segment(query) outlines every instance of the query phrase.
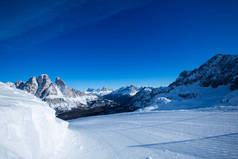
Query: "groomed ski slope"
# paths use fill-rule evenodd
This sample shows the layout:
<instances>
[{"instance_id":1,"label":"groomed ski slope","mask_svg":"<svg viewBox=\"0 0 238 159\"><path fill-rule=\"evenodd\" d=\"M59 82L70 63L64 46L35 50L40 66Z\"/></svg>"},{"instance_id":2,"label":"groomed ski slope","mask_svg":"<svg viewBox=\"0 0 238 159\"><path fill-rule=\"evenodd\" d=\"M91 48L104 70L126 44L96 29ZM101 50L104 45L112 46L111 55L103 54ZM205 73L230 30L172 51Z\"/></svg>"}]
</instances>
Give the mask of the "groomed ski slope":
<instances>
[{"instance_id":1,"label":"groomed ski slope","mask_svg":"<svg viewBox=\"0 0 238 159\"><path fill-rule=\"evenodd\" d=\"M68 123L59 119L55 118L55 112L48 105L32 95L23 91L12 88L0 82L0 159L166 159L172 159L176 158L181 159L203 158L212 159L238 159L238 106L227 106L195 110L180 110L141 112L127 113L111 115L89 117L72 120Z\"/></svg>"},{"instance_id":2,"label":"groomed ski slope","mask_svg":"<svg viewBox=\"0 0 238 159\"><path fill-rule=\"evenodd\" d=\"M238 159L238 111L237 107L227 107L220 107L200 110L178 111L165 111L129 113L101 116L82 118L70 121L69 127L77 134L78 133L80 141L80 150L72 153L70 158L96 159L172 159L176 158L181 159L201 159L205 158L210 159Z\"/></svg>"}]
</instances>

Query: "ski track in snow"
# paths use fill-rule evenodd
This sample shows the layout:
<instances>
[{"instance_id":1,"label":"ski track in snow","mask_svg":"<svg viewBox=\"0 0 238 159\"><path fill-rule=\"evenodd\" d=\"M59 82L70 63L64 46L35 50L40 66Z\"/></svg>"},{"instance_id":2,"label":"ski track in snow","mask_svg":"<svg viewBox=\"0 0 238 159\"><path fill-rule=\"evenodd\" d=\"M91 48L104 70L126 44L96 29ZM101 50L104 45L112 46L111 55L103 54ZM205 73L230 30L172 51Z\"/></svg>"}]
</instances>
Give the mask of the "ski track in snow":
<instances>
[{"instance_id":1,"label":"ski track in snow","mask_svg":"<svg viewBox=\"0 0 238 159\"><path fill-rule=\"evenodd\" d=\"M172 158L195 159L227 159L225 158L234 159L238 158L238 126L237 122L238 118L238 111L232 111L228 112L220 111L200 111L190 110L188 111L164 111L141 113L128 113L91 117L82 118L70 121L70 129L72 130L80 136L79 141L83 148L82 150L72 153L72 156L81 156L89 159L93 158L102 159L144 159L148 158L157 159L174 159Z\"/></svg>"}]
</instances>

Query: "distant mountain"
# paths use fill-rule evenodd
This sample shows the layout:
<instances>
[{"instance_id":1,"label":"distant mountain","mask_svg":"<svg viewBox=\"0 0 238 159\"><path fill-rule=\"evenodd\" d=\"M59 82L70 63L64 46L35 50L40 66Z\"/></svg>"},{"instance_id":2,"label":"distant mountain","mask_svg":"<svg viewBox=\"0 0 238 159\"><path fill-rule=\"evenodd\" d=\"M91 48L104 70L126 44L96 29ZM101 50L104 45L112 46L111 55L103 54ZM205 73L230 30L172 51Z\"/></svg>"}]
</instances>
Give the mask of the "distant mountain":
<instances>
[{"instance_id":1,"label":"distant mountain","mask_svg":"<svg viewBox=\"0 0 238 159\"><path fill-rule=\"evenodd\" d=\"M192 84L198 82L199 86L206 87L210 86L214 88L217 88L218 86L225 85L230 85L230 89L233 90L238 89L237 87L238 79L238 55L225 55L219 54L213 57L204 64L197 69L196 69L192 71L183 71L176 80L176 81L171 84L170 87Z\"/></svg>"},{"instance_id":2,"label":"distant mountain","mask_svg":"<svg viewBox=\"0 0 238 159\"><path fill-rule=\"evenodd\" d=\"M135 109L141 108L152 109L188 109L206 107L210 106L225 105L238 105L238 55L226 55L218 54L210 59L205 63L198 68L191 71L183 71L175 81L167 87L153 88L142 88L133 98L130 102L130 105L136 107Z\"/></svg>"},{"instance_id":3,"label":"distant mountain","mask_svg":"<svg viewBox=\"0 0 238 159\"><path fill-rule=\"evenodd\" d=\"M46 74L42 74L37 78L34 76L30 78L27 82L17 81L15 84L11 82L6 83L11 87L15 87L30 93L33 94L49 104L50 107L55 109L57 116L63 119L71 119L80 117L85 116L103 114L105 114L128 111L127 108L122 107L121 105L111 100L101 98L101 96L108 94L113 91L107 88L97 89L89 89L85 93L75 89L69 88L63 80L57 77L54 83L51 80Z\"/></svg>"},{"instance_id":4,"label":"distant mountain","mask_svg":"<svg viewBox=\"0 0 238 159\"><path fill-rule=\"evenodd\" d=\"M50 106L56 110L57 116L63 119L71 119L85 116L94 115L115 113L133 111L137 109L147 110L180 109L188 109L222 105L238 105L238 55L226 55L218 54L210 59L198 68L191 71L183 71L176 80L167 87L162 87L156 88L146 87L138 88L132 85L126 87L122 87L114 91L104 87L101 89L88 89L85 93L68 87L63 80L57 77L54 84L46 74L41 75L37 78L32 76L27 82L19 81L15 83L7 82L9 86L24 90L38 97L47 102Z\"/></svg>"},{"instance_id":5,"label":"distant mountain","mask_svg":"<svg viewBox=\"0 0 238 159\"><path fill-rule=\"evenodd\" d=\"M88 101L97 99L97 96L89 94L84 93L74 89L68 87L63 80L58 77L56 79L54 83L51 80L46 74L42 74L37 78L34 76L30 78L27 82L19 81L18 81L13 85L14 84L8 82L7 84L13 87L14 86L19 89L25 90L26 91L42 99L42 100L47 102L50 106L58 111L67 111L80 106L81 107L87 107L87 103Z\"/></svg>"},{"instance_id":6,"label":"distant mountain","mask_svg":"<svg viewBox=\"0 0 238 159\"><path fill-rule=\"evenodd\" d=\"M98 89L88 88L86 92L84 93L91 94L92 94L100 96L106 95L111 93L113 90L105 87L104 87L100 89Z\"/></svg>"},{"instance_id":7,"label":"distant mountain","mask_svg":"<svg viewBox=\"0 0 238 159\"><path fill-rule=\"evenodd\" d=\"M122 105L126 105L127 106L130 101L133 97L139 90L140 89L135 86L131 85L132 86L122 87L108 94L103 96L104 99L112 100Z\"/></svg>"}]
</instances>

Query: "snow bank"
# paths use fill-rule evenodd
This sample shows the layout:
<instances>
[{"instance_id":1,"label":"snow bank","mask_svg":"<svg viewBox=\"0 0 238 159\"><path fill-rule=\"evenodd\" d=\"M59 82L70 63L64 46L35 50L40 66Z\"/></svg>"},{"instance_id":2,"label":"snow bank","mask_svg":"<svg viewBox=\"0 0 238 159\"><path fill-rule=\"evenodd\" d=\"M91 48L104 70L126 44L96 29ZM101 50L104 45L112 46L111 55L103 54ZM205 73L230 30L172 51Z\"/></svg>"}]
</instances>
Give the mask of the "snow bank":
<instances>
[{"instance_id":1,"label":"snow bank","mask_svg":"<svg viewBox=\"0 0 238 159\"><path fill-rule=\"evenodd\" d=\"M67 127L68 127L68 123L61 120L55 117L55 111L48 106L48 105L32 95L23 91L12 88L0 82L0 159L59 159L62 154L58 153L62 151L64 142L69 134Z\"/></svg>"},{"instance_id":2,"label":"snow bank","mask_svg":"<svg viewBox=\"0 0 238 159\"><path fill-rule=\"evenodd\" d=\"M151 98L145 108L145 111L152 110L166 110L187 109L191 109L208 107L223 106L238 106L238 90L232 91L230 90L229 85L220 86L216 88L208 87L202 87L197 84L199 83L194 83L196 84L185 85L179 86L175 88L168 92L160 93Z\"/></svg>"}]
</instances>

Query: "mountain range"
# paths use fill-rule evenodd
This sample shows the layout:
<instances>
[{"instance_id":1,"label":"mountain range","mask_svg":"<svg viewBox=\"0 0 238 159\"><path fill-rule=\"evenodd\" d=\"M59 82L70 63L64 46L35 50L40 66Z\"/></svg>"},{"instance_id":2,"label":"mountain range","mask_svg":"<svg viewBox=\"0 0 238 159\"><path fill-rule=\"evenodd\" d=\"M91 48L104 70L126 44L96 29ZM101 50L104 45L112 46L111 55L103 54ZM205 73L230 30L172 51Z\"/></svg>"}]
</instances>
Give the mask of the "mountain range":
<instances>
[{"instance_id":1,"label":"mountain range","mask_svg":"<svg viewBox=\"0 0 238 159\"><path fill-rule=\"evenodd\" d=\"M43 74L38 77L33 76L27 82L20 81L14 82L16 83L6 82L9 86L17 88L33 94L49 104L49 106L56 110L56 116L57 116L63 119L72 119L84 116L125 112L139 110L143 111L150 110L185 109L202 108L204 107L233 105L238 104L238 55L230 55L218 54L210 59L198 68L191 71L185 71L181 72L177 79L167 87L151 88L153 87L143 87L139 88L133 85L125 87L122 87L116 90L112 90L105 87L101 89L93 89L91 88L84 92L68 87L64 81L58 77L57 77L53 83L47 74Z\"/></svg>"}]
</instances>

